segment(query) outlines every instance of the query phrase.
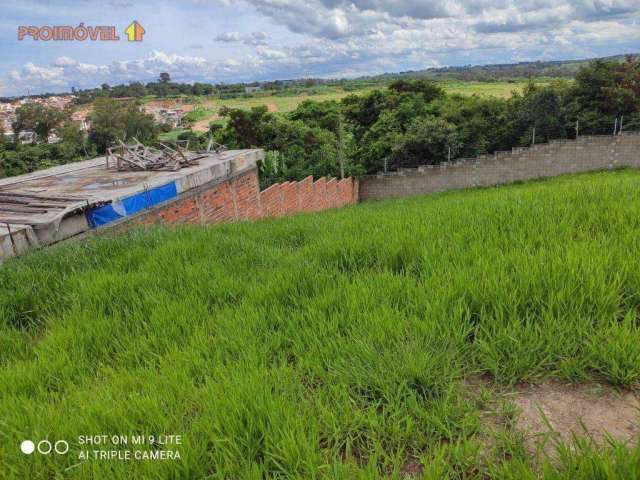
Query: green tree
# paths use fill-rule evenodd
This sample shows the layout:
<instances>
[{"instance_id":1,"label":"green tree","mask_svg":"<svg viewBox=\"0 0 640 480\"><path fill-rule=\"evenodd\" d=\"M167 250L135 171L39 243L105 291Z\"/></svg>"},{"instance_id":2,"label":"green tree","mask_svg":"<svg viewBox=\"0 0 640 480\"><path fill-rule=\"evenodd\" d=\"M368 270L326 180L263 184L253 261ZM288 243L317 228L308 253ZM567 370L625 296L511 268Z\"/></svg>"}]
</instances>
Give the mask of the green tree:
<instances>
[{"instance_id":1,"label":"green tree","mask_svg":"<svg viewBox=\"0 0 640 480\"><path fill-rule=\"evenodd\" d=\"M506 150L513 146L509 139L510 135L508 117L510 102L505 99L488 97L452 95L437 101L435 112L449 123L456 125L458 136L462 147L457 156L468 158L498 150Z\"/></svg>"},{"instance_id":2,"label":"green tree","mask_svg":"<svg viewBox=\"0 0 640 480\"><path fill-rule=\"evenodd\" d=\"M456 127L443 119L432 116L416 118L411 124L406 132L393 147L391 156L394 167L422 165L420 164L437 164L448 160L450 151L452 159L456 157L461 147Z\"/></svg>"},{"instance_id":3,"label":"green tree","mask_svg":"<svg viewBox=\"0 0 640 480\"><path fill-rule=\"evenodd\" d=\"M421 94L425 102L430 102L444 96L444 90L438 85L435 82L426 80L404 80L400 79L393 82L389 85L389 89L398 93L416 93Z\"/></svg>"},{"instance_id":4,"label":"green tree","mask_svg":"<svg viewBox=\"0 0 640 480\"><path fill-rule=\"evenodd\" d=\"M228 122L227 127L220 132L220 142L231 148L249 148L264 145L266 140L263 134L264 124L272 119L272 114L269 114L266 106L253 107L250 111L225 107L220 109L219 114L224 117L228 117Z\"/></svg>"},{"instance_id":5,"label":"green tree","mask_svg":"<svg viewBox=\"0 0 640 480\"><path fill-rule=\"evenodd\" d=\"M16 120L13 125L14 132L17 134L22 131L31 130L35 131L39 139L46 142L51 131L61 125L66 118L65 112L59 110L54 108L48 107L35 103L28 103L16 109Z\"/></svg>"},{"instance_id":6,"label":"green tree","mask_svg":"<svg viewBox=\"0 0 640 480\"><path fill-rule=\"evenodd\" d=\"M74 122L68 122L58 131L61 140L57 145L60 156L64 163L79 160L93 153L91 147L87 146L84 132L82 132L79 126Z\"/></svg>"},{"instance_id":7,"label":"green tree","mask_svg":"<svg viewBox=\"0 0 640 480\"><path fill-rule=\"evenodd\" d=\"M89 140L96 146L99 153L104 153L107 147L119 141L125 142L134 137L143 142L153 141L157 132L152 116L143 112L138 102L123 102L108 98L97 98L91 116L92 125L89 134Z\"/></svg>"},{"instance_id":8,"label":"green tree","mask_svg":"<svg viewBox=\"0 0 640 480\"><path fill-rule=\"evenodd\" d=\"M369 128L375 123L382 112L389 107L386 95L382 90L376 90L366 95L349 95L342 100L343 108L343 112L345 119L350 125L357 141L361 140Z\"/></svg>"},{"instance_id":9,"label":"green tree","mask_svg":"<svg viewBox=\"0 0 640 480\"><path fill-rule=\"evenodd\" d=\"M614 118L625 117L627 126L640 128L640 61L633 57L629 57L623 62L595 61L581 69L576 76L576 80L570 91L567 108L568 114L573 120L580 120L580 131L584 133L608 133L613 129Z\"/></svg>"},{"instance_id":10,"label":"green tree","mask_svg":"<svg viewBox=\"0 0 640 480\"><path fill-rule=\"evenodd\" d=\"M511 131L511 145L528 146L533 140L533 133L535 128L535 137L536 143L543 143L553 139L568 138L567 125L566 93L564 87L557 86L539 87L531 83L524 89L523 94L514 94L510 102L509 126Z\"/></svg>"}]
</instances>

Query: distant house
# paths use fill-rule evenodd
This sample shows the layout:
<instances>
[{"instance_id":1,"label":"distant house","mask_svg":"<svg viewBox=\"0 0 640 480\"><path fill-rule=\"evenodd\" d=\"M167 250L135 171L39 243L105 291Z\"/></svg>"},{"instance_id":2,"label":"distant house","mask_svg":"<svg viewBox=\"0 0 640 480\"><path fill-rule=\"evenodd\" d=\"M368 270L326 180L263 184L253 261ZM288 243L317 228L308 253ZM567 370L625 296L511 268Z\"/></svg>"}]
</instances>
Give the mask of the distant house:
<instances>
[{"instance_id":1,"label":"distant house","mask_svg":"<svg viewBox=\"0 0 640 480\"><path fill-rule=\"evenodd\" d=\"M32 130L23 130L25 131L20 131L18 135L18 141L23 144L31 144L36 142L37 137L36 133Z\"/></svg>"},{"instance_id":2,"label":"distant house","mask_svg":"<svg viewBox=\"0 0 640 480\"><path fill-rule=\"evenodd\" d=\"M245 86L244 89L245 93L254 93L262 90L262 87L260 86Z\"/></svg>"},{"instance_id":3,"label":"distant house","mask_svg":"<svg viewBox=\"0 0 640 480\"><path fill-rule=\"evenodd\" d=\"M182 125L183 118L185 114L184 110L180 109L174 109L151 107L145 108L145 112L152 115L156 123L163 124L167 124L171 126L171 128L176 128Z\"/></svg>"},{"instance_id":4,"label":"distant house","mask_svg":"<svg viewBox=\"0 0 640 480\"><path fill-rule=\"evenodd\" d=\"M78 111L73 113L71 117L73 121L78 123L81 130L84 131L88 131L91 127L91 121L89 117L88 118L89 111L85 110L81 110L83 111Z\"/></svg>"},{"instance_id":5,"label":"distant house","mask_svg":"<svg viewBox=\"0 0 640 480\"><path fill-rule=\"evenodd\" d=\"M184 116L184 111L180 109L168 109L162 112L163 122L172 126L172 128L176 128L182 125L182 121Z\"/></svg>"}]
</instances>

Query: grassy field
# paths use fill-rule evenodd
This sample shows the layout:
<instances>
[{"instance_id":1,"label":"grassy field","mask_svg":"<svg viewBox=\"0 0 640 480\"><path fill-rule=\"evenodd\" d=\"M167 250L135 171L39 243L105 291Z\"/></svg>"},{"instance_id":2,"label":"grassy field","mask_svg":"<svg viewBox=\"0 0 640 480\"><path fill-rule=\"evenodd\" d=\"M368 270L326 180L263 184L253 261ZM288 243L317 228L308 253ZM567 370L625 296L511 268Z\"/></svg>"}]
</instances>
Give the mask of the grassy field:
<instances>
[{"instance_id":1,"label":"grassy field","mask_svg":"<svg viewBox=\"0 0 640 480\"><path fill-rule=\"evenodd\" d=\"M409 461L423 465L419 478L589 479L639 478L640 447L631 450L617 443L601 452L584 444L576 452L566 451L557 460L533 459L523 446L522 435L506 424L488 440L483 419L489 399L521 382L537 382L549 376L576 382L593 381L635 390L640 379L640 172L618 171L559 178L551 181L361 205L327 213L206 228L161 229L51 248L0 266L0 477L5 478L86 478L345 479L400 478ZM79 460L78 435L181 434L180 461ZM72 445L68 455L22 455L17 447L23 439L66 439ZM480 376L488 378L484 394L473 393L466 380Z\"/></svg>"},{"instance_id":2,"label":"grassy field","mask_svg":"<svg viewBox=\"0 0 640 480\"><path fill-rule=\"evenodd\" d=\"M274 111L287 112L292 111L303 101L309 99L317 101L339 100L351 94L364 94L376 89L374 88L367 88L362 90L352 91L337 90L332 92L311 95L303 94L288 96L267 95L250 98L243 98L211 101L207 101L203 103L211 108L223 106L235 108L248 108L261 105L272 105ZM441 82L446 92L467 95L494 96L504 98L510 97L513 91L520 91L527 84L523 82ZM384 88L383 86L375 88Z\"/></svg>"},{"instance_id":3,"label":"grassy field","mask_svg":"<svg viewBox=\"0 0 640 480\"><path fill-rule=\"evenodd\" d=\"M247 97L220 100L207 97L193 97L191 101L199 107L188 115L193 121L197 122L196 131L207 131L209 123L222 121L217 113L222 106L233 108L249 109L253 107L266 105L270 111L285 113L293 111L301 103L306 100L323 101L338 101L351 94L361 95L385 87L381 85L377 87L370 87L352 91L346 91L339 88L326 88L327 92L315 93L303 93L288 95L278 95L271 92L263 92ZM508 98L516 91L521 91L527 82L474 82L448 81L440 83L447 93L467 95L492 96L502 98ZM192 104L187 99L186 104ZM540 84L547 82L541 80ZM151 101L156 99L146 99Z\"/></svg>"},{"instance_id":4,"label":"grassy field","mask_svg":"<svg viewBox=\"0 0 640 480\"><path fill-rule=\"evenodd\" d=\"M443 84L445 91L450 94L473 95L477 95L487 97L510 98L514 91L521 92L527 83L523 81L519 82L459 82L450 81ZM541 80L536 82L539 85L545 85L549 82Z\"/></svg>"},{"instance_id":5,"label":"grassy field","mask_svg":"<svg viewBox=\"0 0 640 480\"><path fill-rule=\"evenodd\" d=\"M162 133L158 135L158 140L163 141L176 141L178 138L180 134L184 133L189 132L189 129L185 129L181 128L180 129L176 129L166 133Z\"/></svg>"}]
</instances>

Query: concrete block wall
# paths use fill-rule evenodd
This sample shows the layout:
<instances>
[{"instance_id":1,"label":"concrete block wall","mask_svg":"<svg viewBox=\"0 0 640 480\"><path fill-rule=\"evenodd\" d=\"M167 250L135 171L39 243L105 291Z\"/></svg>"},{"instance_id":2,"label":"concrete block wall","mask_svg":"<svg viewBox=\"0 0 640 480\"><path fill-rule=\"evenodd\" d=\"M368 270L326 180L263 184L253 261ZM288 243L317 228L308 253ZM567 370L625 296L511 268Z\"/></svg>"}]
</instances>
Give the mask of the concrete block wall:
<instances>
[{"instance_id":1,"label":"concrete block wall","mask_svg":"<svg viewBox=\"0 0 640 480\"><path fill-rule=\"evenodd\" d=\"M253 168L247 171L237 173L214 183L203 185L197 189L191 190L171 201L122 220L102 231L125 230L135 225L147 225L212 224L242 220L254 220L267 217L277 217L299 213L320 211L332 208L337 208L358 202L358 180L350 178L341 180L321 178L314 182L311 176L297 182L288 182L275 184L262 191L259 190L259 181L257 168Z\"/></svg>"},{"instance_id":2,"label":"concrete block wall","mask_svg":"<svg viewBox=\"0 0 640 480\"><path fill-rule=\"evenodd\" d=\"M625 167L640 167L640 135L629 133L618 136L587 136L574 140L557 140L527 148L515 148L509 152L500 152L490 155L483 155L473 159L462 159L448 164L423 166L413 169L402 169L397 172L366 176L360 179L359 200L380 199L425 194L448 190L481 186L488 186L556 176L564 174Z\"/></svg>"}]
</instances>

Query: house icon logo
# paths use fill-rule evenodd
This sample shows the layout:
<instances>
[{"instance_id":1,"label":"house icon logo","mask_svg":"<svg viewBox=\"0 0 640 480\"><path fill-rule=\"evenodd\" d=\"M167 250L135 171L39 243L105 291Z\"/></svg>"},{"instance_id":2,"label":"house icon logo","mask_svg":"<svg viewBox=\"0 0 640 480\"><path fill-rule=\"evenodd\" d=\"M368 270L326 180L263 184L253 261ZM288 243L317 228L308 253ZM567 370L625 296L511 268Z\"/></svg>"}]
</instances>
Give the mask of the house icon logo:
<instances>
[{"instance_id":1,"label":"house icon logo","mask_svg":"<svg viewBox=\"0 0 640 480\"><path fill-rule=\"evenodd\" d=\"M134 20L125 30L125 33L129 42L141 42L146 31L138 21Z\"/></svg>"}]
</instances>

